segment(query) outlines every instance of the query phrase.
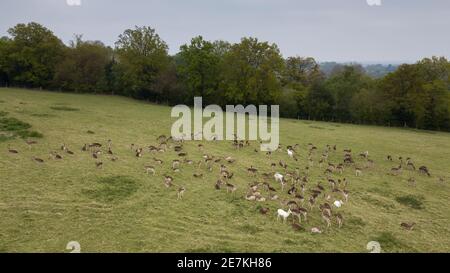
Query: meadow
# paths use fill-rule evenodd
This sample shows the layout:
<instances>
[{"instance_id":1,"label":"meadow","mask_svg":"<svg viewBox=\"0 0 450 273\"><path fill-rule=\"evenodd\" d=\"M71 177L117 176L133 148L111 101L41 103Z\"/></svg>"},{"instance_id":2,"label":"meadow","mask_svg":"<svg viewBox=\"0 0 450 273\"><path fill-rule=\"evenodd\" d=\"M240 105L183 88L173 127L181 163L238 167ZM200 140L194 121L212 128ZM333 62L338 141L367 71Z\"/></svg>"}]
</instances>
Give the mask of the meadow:
<instances>
[{"instance_id":1,"label":"meadow","mask_svg":"<svg viewBox=\"0 0 450 273\"><path fill-rule=\"evenodd\" d=\"M379 241L383 252L450 252L450 134L402 128L392 128L284 119L280 119L280 139L283 149L270 155L254 151L260 147L258 141L237 151L230 141L182 143L188 159L198 162L205 153L216 158L234 157L235 163L214 163L212 171L196 164L181 164L180 172L174 173L171 169L171 161L180 157L169 147L166 152L150 153L145 149L142 157L138 158L129 146L144 147L158 145L157 136L170 134L171 123L170 107L152 104L116 96L74 94L1 88L0 94L0 252L67 252L66 245L69 241L79 241L83 252L368 252L366 246L369 241ZM336 151L331 150L328 161L336 164L342 162L344 149L352 149L355 165L345 167L343 174L332 173L333 179L348 179L349 200L338 210L344 217L343 228L338 228L335 222L327 229L317 206L308 214L308 221L301 224L306 230L300 231L291 228L292 217L285 223L277 221L276 209L288 209L282 202L291 199L272 178L267 180L276 189L281 199L258 202L245 200L250 183L264 181L263 172L286 172L278 163L281 159L288 164L288 172L298 168L303 172L309 164L307 159L309 142L319 148L313 155L314 164L308 172L308 190L319 184L329 189L324 167L319 167L317 163L327 144L337 146ZM105 152L98 157L103 163L102 168L97 168L91 154L81 151L82 145L97 142L102 143L104 148L109 138L118 161L113 162ZM217 190L214 186L219 176L219 164L225 164L234 175L230 182L238 188L234 193L227 193L226 189ZM390 170L400 164L399 157L406 158L410 157L417 167L424 165L430 170L431 178L406 168L398 175L391 175ZM288 157L285 146L296 145L297 162ZM171 175L176 186L168 188L164 186L164 175ZM358 154L366 151L374 164L369 166ZM403 222L416 222L414 230L406 230L399 225ZM177 201L177 190L180 185L186 188L183 199ZM144 165L155 165L156 174L152 175L145 172ZM258 169L257 176L250 176L247 170L251 165ZM60 150L64 143L75 154L71 155ZM320 234L311 234L311 227L319 227L324 231ZM62 156L60 160L49 157L52 150ZM263 216L259 211L261 207L268 207L270 212ZM362 176L355 177L355 167L362 168ZM161 165L156 165L152 158L159 158L165 162ZM36 140L36 144L28 145L25 140ZM44 163L35 162L34 157L44 159ZM201 173L204 177L194 178L193 173ZM273 162L278 164L274 171L269 165ZM17 150L17 154L8 152L9 148ZM407 181L415 178L415 186ZM388 155L393 156L393 161L387 160Z\"/></svg>"}]
</instances>

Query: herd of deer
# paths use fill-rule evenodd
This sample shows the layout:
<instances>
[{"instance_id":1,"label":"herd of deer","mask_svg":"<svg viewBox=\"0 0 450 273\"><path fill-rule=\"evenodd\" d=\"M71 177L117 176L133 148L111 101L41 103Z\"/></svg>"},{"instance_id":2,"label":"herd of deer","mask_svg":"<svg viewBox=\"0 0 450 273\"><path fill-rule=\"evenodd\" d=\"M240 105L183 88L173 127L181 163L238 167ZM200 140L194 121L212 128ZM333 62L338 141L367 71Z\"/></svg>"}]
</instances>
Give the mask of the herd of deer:
<instances>
[{"instance_id":1,"label":"herd of deer","mask_svg":"<svg viewBox=\"0 0 450 273\"><path fill-rule=\"evenodd\" d=\"M312 215L316 210L328 230L334 221L339 229L343 226L344 219L340 211L343 205L349 201L350 191L348 190L349 182L343 175L346 168L354 169L356 177L362 176L364 170L373 167L375 163L369 156L368 150L359 154L360 160L356 163L351 149L344 149L342 163L334 164L328 160L331 153L337 153L337 145L327 145L322 153L317 154L318 148L309 142L306 149L307 164L304 168L300 167L298 160L300 156L300 144L288 145L284 148L280 143L278 150L266 152L267 161L271 165L261 168L271 172L262 172L252 165L246 169L248 179L255 181L248 184L248 188L244 196L245 200L258 202L277 201L286 209L279 208L276 212L277 220L282 219L284 223L292 215L292 227L296 230L305 230L301 222L308 222L308 215ZM237 186L231 182L235 174L229 168L237 160L232 157L219 157L206 154L203 143L196 146L203 155L202 158L195 162L187 158L187 153L183 147L187 144L181 139L175 139L161 135L156 140L158 144L149 146L145 148L130 144L131 154L137 158L142 158L145 153L151 153L153 164L144 165L145 172L149 175L157 175L158 167L164 165L164 161L155 157L157 154L166 152L173 149L177 157L170 162L170 170L174 173L181 172L181 165L194 165L198 170L191 175L195 178L203 178L202 169L211 172L218 168L217 179L213 187L217 190L225 188L227 193L233 193L237 191ZM90 155L94 161L96 168L103 169L103 162L101 158L108 159L114 162L119 159L112 149L112 141L108 140L105 147L100 143L96 142L82 146L81 151ZM399 157L399 166L391 169L390 174L396 176L401 174L404 170L417 171L412 159ZM182 199L186 190L185 186L175 184L172 176L166 172L163 176L164 186L168 188L177 186L177 199ZM310 182L310 172L314 166L324 170L324 180L328 186ZM71 156L75 154L63 143L58 151L50 151L48 160L63 160L63 153ZM237 155L241 149L252 146L249 141L237 140L236 137L232 144ZM286 161L272 162L273 154L287 152ZM417 170L421 175L432 176L427 166L420 166ZM259 212L264 215L270 214L270 207L259 207ZM415 223L401 223L401 227L408 230L413 229ZM316 225L309 230L313 233L322 233L322 229ZM40 164L45 163L44 159L32 156L32 160ZM8 146L8 152L17 155L19 151ZM30 140L25 142L30 148L38 142ZM415 185L415 178L411 177L407 180L411 185ZM397 161L389 154L386 159L393 162ZM444 182L444 178L440 177L439 181ZM288 169L288 163L293 166ZM101 155L106 153L106 157Z\"/></svg>"}]
</instances>

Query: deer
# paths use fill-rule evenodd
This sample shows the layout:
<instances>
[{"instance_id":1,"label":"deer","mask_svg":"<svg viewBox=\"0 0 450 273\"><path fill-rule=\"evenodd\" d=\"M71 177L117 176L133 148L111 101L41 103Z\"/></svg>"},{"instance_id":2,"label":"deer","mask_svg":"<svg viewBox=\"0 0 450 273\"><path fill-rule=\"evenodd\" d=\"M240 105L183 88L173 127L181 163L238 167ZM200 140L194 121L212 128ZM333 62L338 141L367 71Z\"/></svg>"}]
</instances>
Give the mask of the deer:
<instances>
[{"instance_id":1,"label":"deer","mask_svg":"<svg viewBox=\"0 0 450 273\"><path fill-rule=\"evenodd\" d=\"M311 227L311 233L316 234L321 234L322 233L321 229L317 227L313 227L312 229Z\"/></svg>"},{"instance_id":2,"label":"deer","mask_svg":"<svg viewBox=\"0 0 450 273\"><path fill-rule=\"evenodd\" d=\"M413 229L416 224L417 223L412 222L414 223L403 223L405 222L401 223L401 227L405 229L406 230L413 230Z\"/></svg>"},{"instance_id":3,"label":"deer","mask_svg":"<svg viewBox=\"0 0 450 273\"><path fill-rule=\"evenodd\" d=\"M156 172L154 167L150 165L146 165L148 166L145 166L146 173L148 174L152 173L152 175L155 175Z\"/></svg>"},{"instance_id":4,"label":"deer","mask_svg":"<svg viewBox=\"0 0 450 273\"><path fill-rule=\"evenodd\" d=\"M322 219L326 222L327 226L327 230L330 226L331 228L331 221L330 217L323 212L322 213Z\"/></svg>"},{"instance_id":5,"label":"deer","mask_svg":"<svg viewBox=\"0 0 450 273\"><path fill-rule=\"evenodd\" d=\"M355 168L355 173L357 177L358 177L362 175L362 169L360 168Z\"/></svg>"},{"instance_id":6,"label":"deer","mask_svg":"<svg viewBox=\"0 0 450 273\"><path fill-rule=\"evenodd\" d=\"M163 161L159 159L155 158L153 158L153 161L158 164L161 165L163 164Z\"/></svg>"},{"instance_id":7,"label":"deer","mask_svg":"<svg viewBox=\"0 0 450 273\"><path fill-rule=\"evenodd\" d=\"M411 186L415 187L416 185L416 181L414 177L410 177L408 180L408 182Z\"/></svg>"},{"instance_id":8,"label":"deer","mask_svg":"<svg viewBox=\"0 0 450 273\"><path fill-rule=\"evenodd\" d=\"M8 147L8 152L14 154L18 154L19 153L18 150L14 149L11 148L9 144Z\"/></svg>"},{"instance_id":9,"label":"deer","mask_svg":"<svg viewBox=\"0 0 450 273\"><path fill-rule=\"evenodd\" d=\"M426 166L422 166L420 167L419 168L419 172L422 174L424 174L428 176L429 177L431 177L431 175L427 167Z\"/></svg>"},{"instance_id":10,"label":"deer","mask_svg":"<svg viewBox=\"0 0 450 273\"><path fill-rule=\"evenodd\" d=\"M343 218L341 214L339 213L337 213L335 217L336 217L336 220L339 228L341 228L343 223Z\"/></svg>"},{"instance_id":11,"label":"deer","mask_svg":"<svg viewBox=\"0 0 450 273\"><path fill-rule=\"evenodd\" d=\"M171 187L173 185L172 181L173 183L173 178L170 176L165 175L164 178L164 183L167 188Z\"/></svg>"},{"instance_id":12,"label":"deer","mask_svg":"<svg viewBox=\"0 0 450 273\"><path fill-rule=\"evenodd\" d=\"M271 210L269 208L261 207L259 210L259 212L264 215L265 215Z\"/></svg>"},{"instance_id":13,"label":"deer","mask_svg":"<svg viewBox=\"0 0 450 273\"><path fill-rule=\"evenodd\" d=\"M248 173L251 175L255 175L256 174L258 170L252 166L249 168L247 168Z\"/></svg>"},{"instance_id":14,"label":"deer","mask_svg":"<svg viewBox=\"0 0 450 273\"><path fill-rule=\"evenodd\" d=\"M391 174L395 176L399 175L400 174L401 174L402 169L402 165L401 165L398 167L391 168Z\"/></svg>"},{"instance_id":15,"label":"deer","mask_svg":"<svg viewBox=\"0 0 450 273\"><path fill-rule=\"evenodd\" d=\"M178 200L182 199L185 191L186 191L185 187L181 187L178 189L177 196L177 200Z\"/></svg>"},{"instance_id":16,"label":"deer","mask_svg":"<svg viewBox=\"0 0 450 273\"><path fill-rule=\"evenodd\" d=\"M278 209L277 212L277 221L281 218L283 218L283 223L287 221L286 220L289 216L292 213L290 209L289 208L287 212L282 209Z\"/></svg>"},{"instance_id":17,"label":"deer","mask_svg":"<svg viewBox=\"0 0 450 273\"><path fill-rule=\"evenodd\" d=\"M232 193L236 191L237 187L235 185L228 183L227 184L226 182L227 192L231 192Z\"/></svg>"},{"instance_id":18,"label":"deer","mask_svg":"<svg viewBox=\"0 0 450 273\"><path fill-rule=\"evenodd\" d=\"M40 163L44 163L44 160L40 158L34 157L31 158L36 162Z\"/></svg>"},{"instance_id":19,"label":"deer","mask_svg":"<svg viewBox=\"0 0 450 273\"><path fill-rule=\"evenodd\" d=\"M300 224L301 222L301 216L303 216L305 221L307 221L307 210L301 207L296 207L298 208L293 208L291 211L293 215L293 216L297 216L299 220Z\"/></svg>"}]
</instances>

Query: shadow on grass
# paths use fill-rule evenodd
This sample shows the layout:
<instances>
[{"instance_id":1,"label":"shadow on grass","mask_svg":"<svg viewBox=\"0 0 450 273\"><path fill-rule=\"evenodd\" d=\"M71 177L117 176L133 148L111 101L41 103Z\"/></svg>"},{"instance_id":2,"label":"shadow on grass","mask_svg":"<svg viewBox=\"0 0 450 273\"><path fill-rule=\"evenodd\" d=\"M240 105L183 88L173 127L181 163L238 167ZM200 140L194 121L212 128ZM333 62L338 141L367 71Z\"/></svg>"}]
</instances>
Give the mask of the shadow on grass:
<instances>
[{"instance_id":1,"label":"shadow on grass","mask_svg":"<svg viewBox=\"0 0 450 273\"><path fill-rule=\"evenodd\" d=\"M407 206L411 208L421 210L419 209L424 209L423 200L424 202L424 197L422 196L407 195L405 196L400 196L395 198L396 201L401 204Z\"/></svg>"},{"instance_id":2,"label":"shadow on grass","mask_svg":"<svg viewBox=\"0 0 450 273\"><path fill-rule=\"evenodd\" d=\"M118 202L122 201L132 195L137 191L138 187L137 183L132 178L125 176L110 176L108 177L100 178L97 182L97 187L94 189L90 189L82 190L83 194L92 199L94 199L100 202Z\"/></svg>"},{"instance_id":3,"label":"shadow on grass","mask_svg":"<svg viewBox=\"0 0 450 273\"><path fill-rule=\"evenodd\" d=\"M41 138L44 136L40 133L35 131L30 131L31 125L18 119L9 117L4 117L8 114L5 112L0 112L0 141L3 141L11 139L17 136L23 138L23 139L28 138Z\"/></svg>"},{"instance_id":4,"label":"shadow on grass","mask_svg":"<svg viewBox=\"0 0 450 273\"><path fill-rule=\"evenodd\" d=\"M50 109L58 111L78 111L81 109L65 106L53 106L51 107L50 108Z\"/></svg>"},{"instance_id":5,"label":"shadow on grass","mask_svg":"<svg viewBox=\"0 0 450 273\"><path fill-rule=\"evenodd\" d=\"M411 247L406 244L399 239L395 237L395 235L390 232L381 232L376 236L371 239L374 241L376 241L380 243L383 252L415 252L414 248Z\"/></svg>"}]
</instances>

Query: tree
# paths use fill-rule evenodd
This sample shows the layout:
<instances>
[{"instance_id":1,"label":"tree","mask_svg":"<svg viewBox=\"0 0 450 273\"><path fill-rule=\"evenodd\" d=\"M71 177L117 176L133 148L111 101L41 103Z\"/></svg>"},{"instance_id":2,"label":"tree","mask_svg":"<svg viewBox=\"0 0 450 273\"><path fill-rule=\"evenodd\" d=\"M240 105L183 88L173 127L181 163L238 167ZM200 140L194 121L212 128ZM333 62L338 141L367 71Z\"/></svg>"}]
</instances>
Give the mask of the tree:
<instances>
[{"instance_id":1,"label":"tree","mask_svg":"<svg viewBox=\"0 0 450 273\"><path fill-rule=\"evenodd\" d=\"M323 73L320 71L320 67L314 58L308 57L304 58L296 56L298 57L289 57L285 62L285 67L283 75L283 85L295 89L301 89L304 87L309 87L314 82L318 80L322 80L324 77Z\"/></svg>"},{"instance_id":2,"label":"tree","mask_svg":"<svg viewBox=\"0 0 450 273\"><path fill-rule=\"evenodd\" d=\"M62 56L63 52L65 46L51 31L39 24L33 22L26 24L19 24L14 27L9 29L8 32L12 37L12 41L9 58L10 78L13 84L24 85L30 87L35 87L46 88L50 87L54 76L55 68Z\"/></svg>"},{"instance_id":3,"label":"tree","mask_svg":"<svg viewBox=\"0 0 450 273\"><path fill-rule=\"evenodd\" d=\"M55 75L55 84L61 88L68 91L100 93L108 90L108 85L106 75L108 67L112 60L112 49L105 47L100 41L82 41L82 36L76 36L70 47L66 49L63 60L57 65Z\"/></svg>"},{"instance_id":4,"label":"tree","mask_svg":"<svg viewBox=\"0 0 450 273\"><path fill-rule=\"evenodd\" d=\"M305 108L308 119L320 120L324 121L331 120L332 116L332 111L334 103L333 95L331 93L325 86L323 82L317 81L311 86L305 99Z\"/></svg>"},{"instance_id":5,"label":"tree","mask_svg":"<svg viewBox=\"0 0 450 273\"><path fill-rule=\"evenodd\" d=\"M200 35L191 40L190 44L181 45L179 56L180 59L178 68L180 77L190 97L199 96L203 97L206 104L207 103L213 100L214 96L212 96L217 89L219 84L220 62L220 49L216 50L215 44L204 40Z\"/></svg>"},{"instance_id":6,"label":"tree","mask_svg":"<svg viewBox=\"0 0 450 273\"><path fill-rule=\"evenodd\" d=\"M168 54L168 46L151 27L137 27L136 25L135 29L128 29L123 32L116 43L117 63L114 69L114 73L116 76L116 88L125 94L138 98L147 99L155 99L159 95L155 89L156 82L161 73L168 67L170 61Z\"/></svg>"},{"instance_id":7,"label":"tree","mask_svg":"<svg viewBox=\"0 0 450 273\"><path fill-rule=\"evenodd\" d=\"M10 83L11 66L10 65L11 61L9 59L10 54L11 50L12 42L8 37L1 37L0 40L0 86L8 86Z\"/></svg>"},{"instance_id":8,"label":"tree","mask_svg":"<svg viewBox=\"0 0 450 273\"><path fill-rule=\"evenodd\" d=\"M351 121L350 105L353 97L364 89L369 89L371 84L371 79L364 72L363 67L352 65L347 66L343 66L333 72L330 77L326 82L326 87L333 95L335 104L333 106L333 120L340 122L347 122Z\"/></svg>"},{"instance_id":9,"label":"tree","mask_svg":"<svg viewBox=\"0 0 450 273\"><path fill-rule=\"evenodd\" d=\"M271 104L276 102L281 93L281 79L284 61L276 44L270 44L267 42L260 42L255 38L243 38L240 43L232 45L229 51L225 54L222 66L222 83L220 88L226 101L234 104L241 103L245 105L252 104Z\"/></svg>"}]
</instances>

